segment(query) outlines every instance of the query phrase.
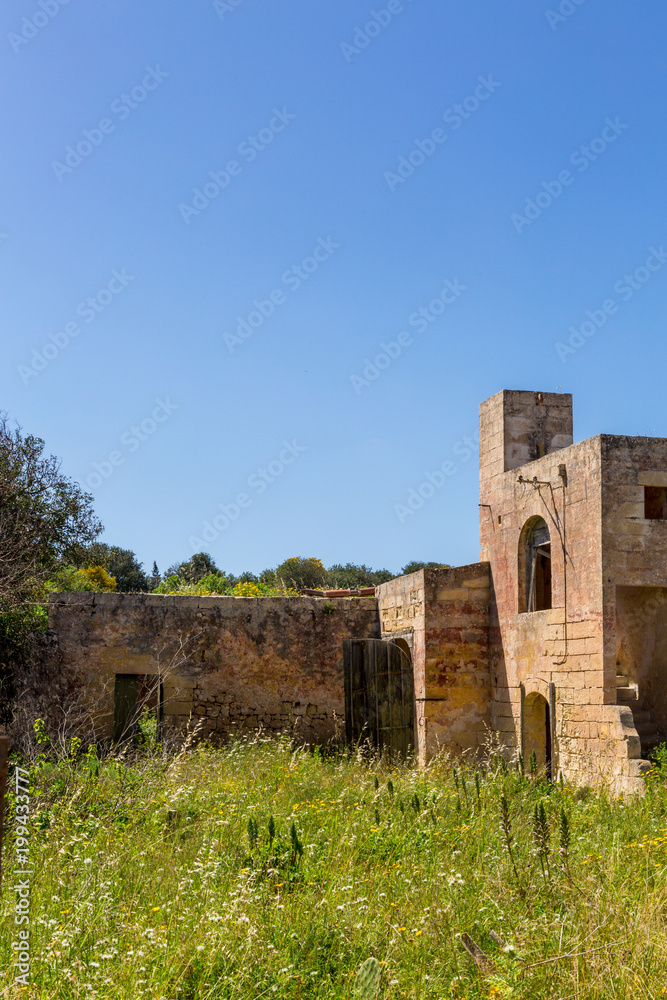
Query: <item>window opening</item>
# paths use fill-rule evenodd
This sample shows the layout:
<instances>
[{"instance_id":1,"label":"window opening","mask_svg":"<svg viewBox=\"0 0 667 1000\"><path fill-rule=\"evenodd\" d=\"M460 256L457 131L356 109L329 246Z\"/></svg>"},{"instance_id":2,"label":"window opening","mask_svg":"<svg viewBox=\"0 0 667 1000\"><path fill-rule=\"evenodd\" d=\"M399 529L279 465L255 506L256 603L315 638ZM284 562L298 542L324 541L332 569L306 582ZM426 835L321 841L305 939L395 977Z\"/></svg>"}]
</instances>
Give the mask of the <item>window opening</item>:
<instances>
[{"instance_id":1,"label":"window opening","mask_svg":"<svg viewBox=\"0 0 667 1000\"><path fill-rule=\"evenodd\" d=\"M667 488L655 486L644 486L644 512L645 519L656 520L667 520Z\"/></svg>"},{"instance_id":2,"label":"window opening","mask_svg":"<svg viewBox=\"0 0 667 1000\"><path fill-rule=\"evenodd\" d=\"M526 541L526 611L531 612L551 609L552 604L551 581L551 547L549 530L545 522L540 518L529 532Z\"/></svg>"}]
</instances>

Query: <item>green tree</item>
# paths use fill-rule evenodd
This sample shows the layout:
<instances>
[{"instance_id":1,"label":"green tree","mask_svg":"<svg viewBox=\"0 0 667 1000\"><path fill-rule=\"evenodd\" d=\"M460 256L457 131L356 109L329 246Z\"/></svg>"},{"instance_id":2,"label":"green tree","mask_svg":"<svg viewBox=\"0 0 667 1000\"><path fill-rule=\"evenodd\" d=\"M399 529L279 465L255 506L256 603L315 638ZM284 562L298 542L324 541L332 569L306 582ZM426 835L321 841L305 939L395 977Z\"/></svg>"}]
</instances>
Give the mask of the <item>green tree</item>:
<instances>
[{"instance_id":1,"label":"green tree","mask_svg":"<svg viewBox=\"0 0 667 1000\"><path fill-rule=\"evenodd\" d=\"M29 661L36 632L45 627L46 615L43 603L45 581L59 566L76 561L85 547L93 542L103 527L94 514L91 496L61 472L61 462L54 456L44 454L44 441L33 435L24 435L20 428L10 426L5 414L0 414L0 709L6 722L14 692L14 674L17 667Z\"/></svg>"},{"instance_id":2,"label":"green tree","mask_svg":"<svg viewBox=\"0 0 667 1000\"><path fill-rule=\"evenodd\" d=\"M422 569L441 568L450 568L449 564L443 564L436 562L426 562L412 561L402 568L400 575L408 575Z\"/></svg>"},{"instance_id":3,"label":"green tree","mask_svg":"<svg viewBox=\"0 0 667 1000\"><path fill-rule=\"evenodd\" d=\"M158 568L156 561L154 560L151 575L148 580L150 592L153 592L161 582L162 578L161 574Z\"/></svg>"},{"instance_id":4,"label":"green tree","mask_svg":"<svg viewBox=\"0 0 667 1000\"><path fill-rule=\"evenodd\" d=\"M43 583L56 566L71 562L77 562L86 546L92 543L103 528L92 509L92 497L61 473L61 462L54 456L44 456L44 441L32 435L23 435L20 428L11 428L3 415L0 419L0 595L19 604L34 595L36 587Z\"/></svg>"},{"instance_id":5,"label":"green tree","mask_svg":"<svg viewBox=\"0 0 667 1000\"><path fill-rule=\"evenodd\" d=\"M356 565L348 562L346 565L334 564L327 569L328 584L331 588L354 589L379 585L392 579L396 575L385 569L373 570L365 565Z\"/></svg>"},{"instance_id":6,"label":"green tree","mask_svg":"<svg viewBox=\"0 0 667 1000\"><path fill-rule=\"evenodd\" d=\"M78 564L82 568L98 566L102 566L116 581L118 592L148 591L150 587L149 579L143 569L143 564L138 561L134 553L129 550L99 542L96 542L87 547Z\"/></svg>"},{"instance_id":7,"label":"green tree","mask_svg":"<svg viewBox=\"0 0 667 1000\"><path fill-rule=\"evenodd\" d=\"M185 583L197 583L201 578L211 574L224 575L218 568L210 554L206 553L196 553L187 561L172 565L166 572L165 577L176 576Z\"/></svg>"},{"instance_id":8,"label":"green tree","mask_svg":"<svg viewBox=\"0 0 667 1000\"><path fill-rule=\"evenodd\" d=\"M312 558L293 557L282 563L275 571L276 577L287 586L299 589L319 588L327 583L327 572L320 559Z\"/></svg>"}]
</instances>

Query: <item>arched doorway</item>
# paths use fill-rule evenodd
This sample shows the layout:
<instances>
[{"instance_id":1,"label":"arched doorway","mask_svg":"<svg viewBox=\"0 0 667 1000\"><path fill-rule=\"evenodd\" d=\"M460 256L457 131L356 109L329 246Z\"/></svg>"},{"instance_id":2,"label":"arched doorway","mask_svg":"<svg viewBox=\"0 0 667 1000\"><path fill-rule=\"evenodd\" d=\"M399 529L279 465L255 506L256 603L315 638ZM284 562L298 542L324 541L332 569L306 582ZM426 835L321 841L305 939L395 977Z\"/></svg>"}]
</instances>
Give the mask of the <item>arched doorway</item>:
<instances>
[{"instance_id":1,"label":"arched doorway","mask_svg":"<svg viewBox=\"0 0 667 1000\"><path fill-rule=\"evenodd\" d=\"M544 769L548 777L552 777L552 759L551 718L549 704L546 698L536 691L526 696L523 707L523 748L524 758L526 765L534 752L539 769Z\"/></svg>"},{"instance_id":2,"label":"arched doorway","mask_svg":"<svg viewBox=\"0 0 667 1000\"><path fill-rule=\"evenodd\" d=\"M404 638L397 638L392 640L395 645L399 646L412 662L412 652L411 647L408 641Z\"/></svg>"}]
</instances>

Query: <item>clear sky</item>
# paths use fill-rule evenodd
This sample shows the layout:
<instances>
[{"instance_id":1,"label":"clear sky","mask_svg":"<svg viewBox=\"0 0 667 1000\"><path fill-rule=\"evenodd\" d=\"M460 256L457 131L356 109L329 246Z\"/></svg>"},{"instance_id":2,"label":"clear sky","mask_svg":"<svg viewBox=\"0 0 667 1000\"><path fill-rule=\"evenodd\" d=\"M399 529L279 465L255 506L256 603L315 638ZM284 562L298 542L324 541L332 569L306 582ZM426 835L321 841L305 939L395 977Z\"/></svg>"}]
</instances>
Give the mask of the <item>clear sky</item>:
<instances>
[{"instance_id":1,"label":"clear sky","mask_svg":"<svg viewBox=\"0 0 667 1000\"><path fill-rule=\"evenodd\" d=\"M3 155L0 161L1 407L63 460L63 470L91 490L108 542L133 549L149 568L155 558L161 569L203 547L227 571L260 570L297 555L397 569L411 559L466 563L478 560L477 456L474 452L479 402L503 388L573 392L576 440L601 432L667 436L665 389L667 278L665 199L666 6L658 0L464 0L378 0L191 0L187 3L6 0L0 14ZM408 508L429 473L438 486L417 511Z\"/></svg>"}]
</instances>

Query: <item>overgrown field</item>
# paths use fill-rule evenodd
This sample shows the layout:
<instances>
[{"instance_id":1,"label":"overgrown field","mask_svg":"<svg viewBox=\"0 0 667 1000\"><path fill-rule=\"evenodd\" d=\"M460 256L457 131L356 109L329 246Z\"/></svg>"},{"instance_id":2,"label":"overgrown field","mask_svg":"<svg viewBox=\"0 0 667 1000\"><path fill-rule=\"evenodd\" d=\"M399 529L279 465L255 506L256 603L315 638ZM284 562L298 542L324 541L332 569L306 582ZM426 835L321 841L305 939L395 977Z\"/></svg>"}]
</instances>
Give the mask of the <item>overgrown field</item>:
<instances>
[{"instance_id":1,"label":"overgrown field","mask_svg":"<svg viewBox=\"0 0 667 1000\"><path fill-rule=\"evenodd\" d=\"M598 793L575 792L493 759L483 768L456 769L444 758L421 770L358 754L329 756L292 747L289 742L252 737L218 750L202 746L169 758L153 754L132 762L81 755L60 763L41 762L31 771L32 971L27 990L13 984L15 796L10 797L2 902L3 933L0 948L0 996L54 998L228 998L232 1000L353 1000L358 997L433 1000L445 998L653 998L667 996L667 794L663 769L655 768L644 797L621 801ZM466 933L482 952L474 961L462 944Z\"/></svg>"}]
</instances>

